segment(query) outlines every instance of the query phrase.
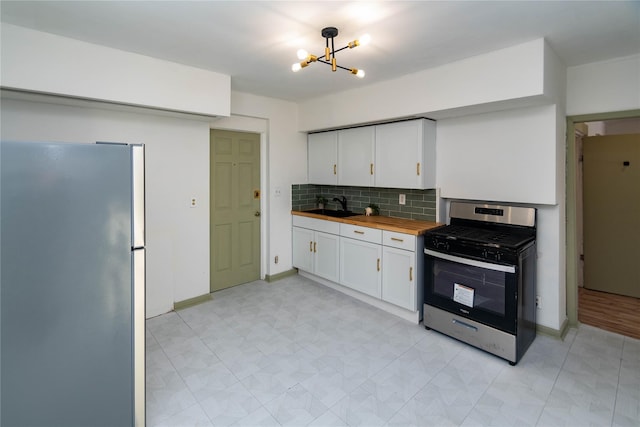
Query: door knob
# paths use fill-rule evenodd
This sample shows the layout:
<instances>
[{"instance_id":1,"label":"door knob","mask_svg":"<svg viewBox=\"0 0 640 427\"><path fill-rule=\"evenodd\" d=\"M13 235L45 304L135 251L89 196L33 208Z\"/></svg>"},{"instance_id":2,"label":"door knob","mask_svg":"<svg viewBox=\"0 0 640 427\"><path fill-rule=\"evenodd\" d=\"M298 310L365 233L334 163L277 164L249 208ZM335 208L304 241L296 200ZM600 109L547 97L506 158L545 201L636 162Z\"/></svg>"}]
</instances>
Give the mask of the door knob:
<instances>
[{"instance_id":1,"label":"door knob","mask_svg":"<svg viewBox=\"0 0 640 427\"><path fill-rule=\"evenodd\" d=\"M259 217L261 215L260 211L256 211L254 214L254 216Z\"/></svg>"}]
</instances>

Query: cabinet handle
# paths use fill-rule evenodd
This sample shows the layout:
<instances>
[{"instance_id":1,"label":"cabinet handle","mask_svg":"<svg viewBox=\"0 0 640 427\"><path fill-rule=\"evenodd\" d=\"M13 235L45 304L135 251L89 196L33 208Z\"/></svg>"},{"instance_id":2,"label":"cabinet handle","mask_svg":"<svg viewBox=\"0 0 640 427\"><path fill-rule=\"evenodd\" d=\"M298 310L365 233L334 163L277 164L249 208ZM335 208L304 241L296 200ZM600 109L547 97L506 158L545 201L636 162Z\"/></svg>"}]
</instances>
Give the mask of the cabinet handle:
<instances>
[{"instance_id":1,"label":"cabinet handle","mask_svg":"<svg viewBox=\"0 0 640 427\"><path fill-rule=\"evenodd\" d=\"M311 253L312 251L313 253L313 247L312 246L313 242L311 240L310 242L310 248L309 248Z\"/></svg>"},{"instance_id":2,"label":"cabinet handle","mask_svg":"<svg viewBox=\"0 0 640 427\"><path fill-rule=\"evenodd\" d=\"M416 170L417 176L420 176L420 163L417 163Z\"/></svg>"},{"instance_id":3,"label":"cabinet handle","mask_svg":"<svg viewBox=\"0 0 640 427\"><path fill-rule=\"evenodd\" d=\"M413 267L410 267L409 272L409 280L410 282L413 281Z\"/></svg>"},{"instance_id":4,"label":"cabinet handle","mask_svg":"<svg viewBox=\"0 0 640 427\"><path fill-rule=\"evenodd\" d=\"M399 242L403 242L405 240L398 238L396 238L392 237L391 240Z\"/></svg>"},{"instance_id":5,"label":"cabinet handle","mask_svg":"<svg viewBox=\"0 0 640 427\"><path fill-rule=\"evenodd\" d=\"M378 258L377 261L377 271L380 271L380 258Z\"/></svg>"},{"instance_id":6,"label":"cabinet handle","mask_svg":"<svg viewBox=\"0 0 640 427\"><path fill-rule=\"evenodd\" d=\"M354 233L363 235L364 233L365 235L365 232L357 230L354 230Z\"/></svg>"},{"instance_id":7,"label":"cabinet handle","mask_svg":"<svg viewBox=\"0 0 640 427\"><path fill-rule=\"evenodd\" d=\"M373 175L374 174L373 167L373 163L371 163L370 166L370 175Z\"/></svg>"},{"instance_id":8,"label":"cabinet handle","mask_svg":"<svg viewBox=\"0 0 640 427\"><path fill-rule=\"evenodd\" d=\"M337 173L337 166L335 163L333 166L333 172L335 176Z\"/></svg>"},{"instance_id":9,"label":"cabinet handle","mask_svg":"<svg viewBox=\"0 0 640 427\"><path fill-rule=\"evenodd\" d=\"M315 253L317 252L316 248L317 242L314 242L313 245L313 252Z\"/></svg>"}]
</instances>

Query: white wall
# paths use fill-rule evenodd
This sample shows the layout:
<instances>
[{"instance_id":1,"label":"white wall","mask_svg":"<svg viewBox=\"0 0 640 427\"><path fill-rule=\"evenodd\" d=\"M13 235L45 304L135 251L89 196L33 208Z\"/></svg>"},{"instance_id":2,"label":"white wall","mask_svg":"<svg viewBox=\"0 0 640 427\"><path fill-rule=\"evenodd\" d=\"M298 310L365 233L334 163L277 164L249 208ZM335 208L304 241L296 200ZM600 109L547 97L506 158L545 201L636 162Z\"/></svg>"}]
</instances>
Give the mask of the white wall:
<instances>
[{"instance_id":1,"label":"white wall","mask_svg":"<svg viewBox=\"0 0 640 427\"><path fill-rule=\"evenodd\" d=\"M147 256L147 318L172 310L172 303L209 293L209 121L155 115L155 114L116 111L81 105L77 106L56 105L52 99L36 102L3 98L1 106L1 139L19 141L48 141L75 142L116 141L130 143L144 143L146 148ZM189 208L190 197L197 197L198 208Z\"/></svg>"},{"instance_id":2,"label":"white wall","mask_svg":"<svg viewBox=\"0 0 640 427\"><path fill-rule=\"evenodd\" d=\"M495 200L541 204L556 204L556 114L555 105L526 108L440 120L437 124L437 184L441 189L441 197L483 200Z\"/></svg>"},{"instance_id":3,"label":"white wall","mask_svg":"<svg viewBox=\"0 0 640 427\"><path fill-rule=\"evenodd\" d=\"M236 92L232 92L231 110L233 115L265 119L267 123L267 148L266 152L268 168L266 179L266 189L262 192L266 196L267 212L267 251L264 255L266 259L266 274L273 275L292 269L291 226L291 184L307 183L306 148L306 134L297 130L298 107L295 103ZM277 265L275 262L275 255L280 259ZM226 119L219 122L225 126Z\"/></svg>"},{"instance_id":4,"label":"white wall","mask_svg":"<svg viewBox=\"0 0 640 427\"><path fill-rule=\"evenodd\" d=\"M228 116L230 99L230 76L145 56L3 23L1 29L1 83L3 88L16 89L142 106L214 116L219 115Z\"/></svg>"},{"instance_id":5,"label":"white wall","mask_svg":"<svg viewBox=\"0 0 640 427\"><path fill-rule=\"evenodd\" d=\"M2 84L5 88L83 98L91 101L52 96L21 94L5 91L2 100L2 138L18 140L49 140L91 142L101 140L145 143L147 147L148 278L147 295L147 316L153 316L171 310L176 302L200 296L209 292L209 129L218 127L260 133L262 144L263 227L262 234L262 274L274 275L291 269L291 184L306 182L306 136L297 130L298 106L294 103L237 93L233 95L233 117L220 120L185 114L168 114L162 110L176 110L208 115L230 115L232 103L228 77L160 60L9 25L2 25ZM149 105L153 110L112 104ZM198 208L188 208L191 197L198 199Z\"/></svg>"},{"instance_id":6,"label":"white wall","mask_svg":"<svg viewBox=\"0 0 640 427\"><path fill-rule=\"evenodd\" d=\"M572 67L567 68L567 116L640 109L640 54L601 62Z\"/></svg>"},{"instance_id":7,"label":"white wall","mask_svg":"<svg viewBox=\"0 0 640 427\"><path fill-rule=\"evenodd\" d=\"M435 119L533 105L548 104L550 99L545 99L545 89L554 87L545 83L545 56L549 48L542 38L530 42L488 53L412 74L396 79L351 90L325 97L311 99L300 104L300 130L317 130L385 120L416 115L424 115Z\"/></svg>"}]
</instances>

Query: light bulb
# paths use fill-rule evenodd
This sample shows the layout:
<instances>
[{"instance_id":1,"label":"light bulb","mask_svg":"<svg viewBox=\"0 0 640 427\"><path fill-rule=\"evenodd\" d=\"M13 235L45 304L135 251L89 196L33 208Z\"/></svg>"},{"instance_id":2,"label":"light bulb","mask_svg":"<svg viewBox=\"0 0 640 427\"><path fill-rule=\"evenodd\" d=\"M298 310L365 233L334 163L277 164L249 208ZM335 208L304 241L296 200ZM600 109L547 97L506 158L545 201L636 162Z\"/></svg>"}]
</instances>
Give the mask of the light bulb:
<instances>
[{"instance_id":1,"label":"light bulb","mask_svg":"<svg viewBox=\"0 0 640 427\"><path fill-rule=\"evenodd\" d=\"M302 67L300 63L294 63L291 67L292 71L295 72L300 71Z\"/></svg>"},{"instance_id":2,"label":"light bulb","mask_svg":"<svg viewBox=\"0 0 640 427\"><path fill-rule=\"evenodd\" d=\"M358 39L359 44L360 46L364 46L368 44L371 40L371 36L368 34L363 34L360 39Z\"/></svg>"},{"instance_id":3,"label":"light bulb","mask_svg":"<svg viewBox=\"0 0 640 427\"><path fill-rule=\"evenodd\" d=\"M364 78L365 76L365 71L361 69L359 69L356 74L356 77L360 78Z\"/></svg>"},{"instance_id":4,"label":"light bulb","mask_svg":"<svg viewBox=\"0 0 640 427\"><path fill-rule=\"evenodd\" d=\"M307 51L303 49L299 49L297 52L297 55L298 59L302 60L307 58L309 55Z\"/></svg>"}]
</instances>

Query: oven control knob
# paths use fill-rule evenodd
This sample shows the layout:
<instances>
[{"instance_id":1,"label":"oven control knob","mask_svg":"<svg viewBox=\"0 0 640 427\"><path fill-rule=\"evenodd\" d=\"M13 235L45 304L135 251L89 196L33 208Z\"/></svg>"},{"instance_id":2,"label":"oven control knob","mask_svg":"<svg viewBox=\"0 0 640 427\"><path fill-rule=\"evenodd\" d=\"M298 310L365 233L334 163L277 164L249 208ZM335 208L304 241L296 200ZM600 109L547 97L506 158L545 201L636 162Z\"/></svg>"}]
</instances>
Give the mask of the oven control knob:
<instances>
[{"instance_id":1,"label":"oven control knob","mask_svg":"<svg viewBox=\"0 0 640 427\"><path fill-rule=\"evenodd\" d=\"M448 242L435 241L435 247L438 249L448 250L449 246Z\"/></svg>"}]
</instances>

